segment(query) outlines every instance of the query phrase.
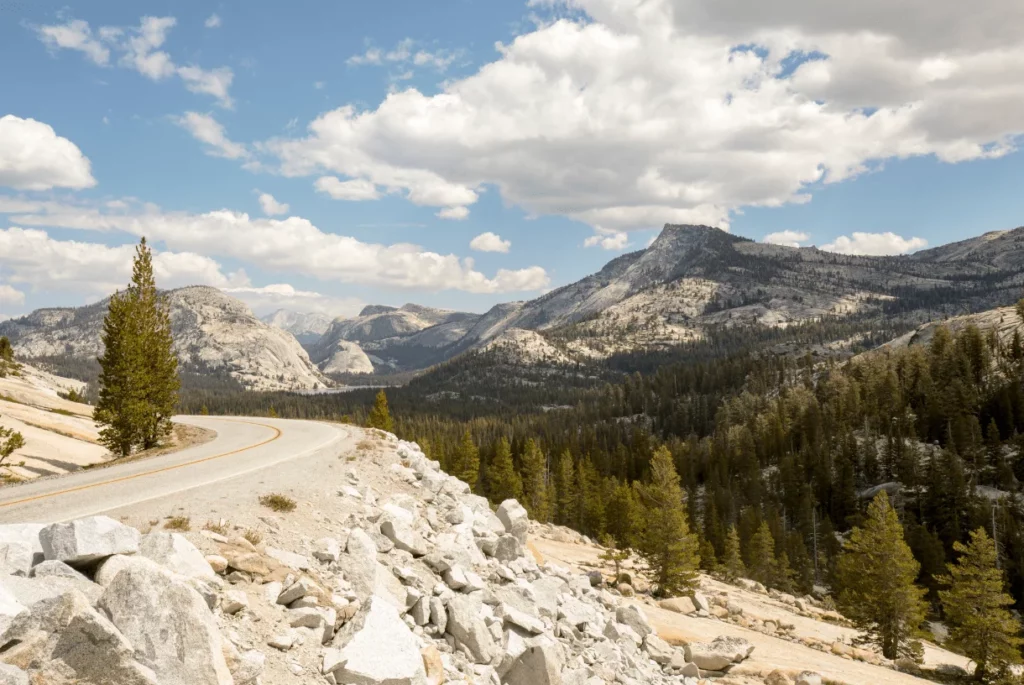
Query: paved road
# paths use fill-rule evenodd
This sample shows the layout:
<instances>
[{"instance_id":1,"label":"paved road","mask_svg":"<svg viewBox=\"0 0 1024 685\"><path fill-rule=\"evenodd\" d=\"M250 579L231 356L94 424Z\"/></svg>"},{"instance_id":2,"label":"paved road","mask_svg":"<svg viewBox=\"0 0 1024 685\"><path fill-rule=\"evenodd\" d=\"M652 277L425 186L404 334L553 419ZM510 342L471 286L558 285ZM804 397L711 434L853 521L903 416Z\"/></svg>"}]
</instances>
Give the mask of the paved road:
<instances>
[{"instance_id":1,"label":"paved road","mask_svg":"<svg viewBox=\"0 0 1024 685\"><path fill-rule=\"evenodd\" d=\"M62 477L32 481L19 485L0 488L0 523L23 522L50 523L96 514L212 485L298 458L334 448L348 436L348 431L341 425L314 422L277 419L197 416L182 416L174 420L216 431L217 437L210 442L177 452L99 469L81 471Z\"/></svg>"}]
</instances>

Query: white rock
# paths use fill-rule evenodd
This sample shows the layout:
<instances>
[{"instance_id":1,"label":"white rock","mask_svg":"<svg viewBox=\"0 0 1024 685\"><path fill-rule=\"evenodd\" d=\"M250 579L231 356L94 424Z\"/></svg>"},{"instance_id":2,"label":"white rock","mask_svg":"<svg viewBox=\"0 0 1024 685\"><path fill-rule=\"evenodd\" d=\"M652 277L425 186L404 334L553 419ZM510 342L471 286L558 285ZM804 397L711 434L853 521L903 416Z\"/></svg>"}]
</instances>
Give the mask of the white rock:
<instances>
[{"instance_id":1,"label":"white rock","mask_svg":"<svg viewBox=\"0 0 1024 685\"><path fill-rule=\"evenodd\" d=\"M643 612L635 605L620 606L616 611L616 620L630 627L642 637L645 637L654 632Z\"/></svg>"},{"instance_id":2,"label":"white rock","mask_svg":"<svg viewBox=\"0 0 1024 685\"><path fill-rule=\"evenodd\" d=\"M63 562L55 560L48 560L40 563L31 569L30 576L35 578L52 577L50 576L69 578L73 578L80 581L85 581L89 582L87 577Z\"/></svg>"},{"instance_id":3,"label":"white rock","mask_svg":"<svg viewBox=\"0 0 1024 685\"><path fill-rule=\"evenodd\" d=\"M57 523L47 526L40 531L39 537L45 559L56 559L72 565L85 564L117 554L134 554L138 552L141 535L138 530L105 516L94 516L63 523Z\"/></svg>"},{"instance_id":4,"label":"white rock","mask_svg":"<svg viewBox=\"0 0 1024 685\"><path fill-rule=\"evenodd\" d=\"M232 685L232 678L224 658L220 634L205 601L188 583L147 560L140 559L119 572L107 586L98 604L121 633L139 649L138 655L143 664L159 674L161 685Z\"/></svg>"},{"instance_id":5,"label":"white rock","mask_svg":"<svg viewBox=\"0 0 1024 685\"><path fill-rule=\"evenodd\" d=\"M480 601L466 595L459 595L450 600L447 607L448 618L447 631L456 641L467 649L472 656L474 661L479 664L489 664L498 653L499 648L491 634L483 618L483 608Z\"/></svg>"},{"instance_id":6,"label":"white rock","mask_svg":"<svg viewBox=\"0 0 1024 685\"><path fill-rule=\"evenodd\" d=\"M4 664L0 664L0 685L29 685L28 674L15 666Z\"/></svg>"},{"instance_id":7,"label":"white rock","mask_svg":"<svg viewBox=\"0 0 1024 685\"><path fill-rule=\"evenodd\" d=\"M78 679L99 685L156 685L165 681L159 680L152 670L138 662L131 644L109 620L90 607L86 607L73 615L67 625L60 633L52 653L52 658L63 662L74 671Z\"/></svg>"},{"instance_id":8,"label":"white rock","mask_svg":"<svg viewBox=\"0 0 1024 685\"><path fill-rule=\"evenodd\" d=\"M502 523L506 532L514 536L522 545L526 544L529 527L529 517L527 512L523 506L515 499L508 499L501 503L497 511L497 517Z\"/></svg>"},{"instance_id":9,"label":"white rock","mask_svg":"<svg viewBox=\"0 0 1024 685\"><path fill-rule=\"evenodd\" d=\"M326 537L316 540L313 544L312 556L319 561L329 563L337 561L340 558L341 552L340 542L333 538Z\"/></svg>"},{"instance_id":10,"label":"white rock","mask_svg":"<svg viewBox=\"0 0 1024 685\"><path fill-rule=\"evenodd\" d=\"M333 675L337 683L404 685L426 685L426 675L417 639L402 620L397 611L383 598L370 596L357 614L339 632L335 642L341 647L337 652L330 650L325 655L322 670Z\"/></svg>"},{"instance_id":11,"label":"white rock","mask_svg":"<svg viewBox=\"0 0 1024 685\"><path fill-rule=\"evenodd\" d=\"M248 597L244 591L238 590L229 590L222 596L220 605L221 609L224 614L232 615L249 607Z\"/></svg>"},{"instance_id":12,"label":"white rock","mask_svg":"<svg viewBox=\"0 0 1024 685\"><path fill-rule=\"evenodd\" d=\"M32 568L35 556L32 545L26 542L12 541L10 542L0 542L0 575L13 575L28 576Z\"/></svg>"},{"instance_id":13,"label":"white rock","mask_svg":"<svg viewBox=\"0 0 1024 685\"><path fill-rule=\"evenodd\" d=\"M722 671L730 665L741 661L748 657L754 648L749 642L741 638L736 638L721 636L709 643L690 643L685 646L685 655L686 661L694 663L702 670Z\"/></svg>"},{"instance_id":14,"label":"white rock","mask_svg":"<svg viewBox=\"0 0 1024 685\"><path fill-rule=\"evenodd\" d=\"M516 659L502 681L506 685L563 685L562 672L562 661L557 651L553 646L545 644L528 648Z\"/></svg>"},{"instance_id":15,"label":"white rock","mask_svg":"<svg viewBox=\"0 0 1024 685\"><path fill-rule=\"evenodd\" d=\"M409 524L397 519L386 519L380 525L380 532L393 542L396 548L410 553L415 557L425 556L430 551L427 543Z\"/></svg>"},{"instance_id":16,"label":"white rock","mask_svg":"<svg viewBox=\"0 0 1024 685\"><path fill-rule=\"evenodd\" d=\"M303 555L267 546L265 550L266 555L276 560L282 564L294 570L302 571L303 570L308 570L310 566L308 558Z\"/></svg>"},{"instance_id":17,"label":"white rock","mask_svg":"<svg viewBox=\"0 0 1024 685\"><path fill-rule=\"evenodd\" d=\"M216 574L201 552L183 536L177 533L155 532L143 536L139 545L139 554L158 563L169 570L182 575L195 578L216 579Z\"/></svg>"},{"instance_id":18,"label":"white rock","mask_svg":"<svg viewBox=\"0 0 1024 685\"><path fill-rule=\"evenodd\" d=\"M797 675L794 681L794 685L822 685L822 679L821 675L815 672L805 671Z\"/></svg>"}]
</instances>

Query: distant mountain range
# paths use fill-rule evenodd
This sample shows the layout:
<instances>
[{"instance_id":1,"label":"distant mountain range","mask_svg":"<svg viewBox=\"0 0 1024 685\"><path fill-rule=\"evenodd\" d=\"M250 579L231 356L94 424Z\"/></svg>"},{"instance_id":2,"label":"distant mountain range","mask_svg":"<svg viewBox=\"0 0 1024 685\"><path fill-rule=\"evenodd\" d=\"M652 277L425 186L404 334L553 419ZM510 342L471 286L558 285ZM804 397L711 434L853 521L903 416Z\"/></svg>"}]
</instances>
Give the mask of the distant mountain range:
<instances>
[{"instance_id":1,"label":"distant mountain range","mask_svg":"<svg viewBox=\"0 0 1024 685\"><path fill-rule=\"evenodd\" d=\"M647 249L619 256L595 274L529 301L502 303L481 315L407 304L401 307L369 305L356 317L328 320L325 316L280 310L259 320L244 305L211 288L187 288L170 292L178 348L186 367L225 371L248 387L257 389L322 387L325 375L384 374L421 370L471 350L493 350L516 363L558 365L596 363L612 355L663 350L704 337L709 330L748 324L786 326L823 317L869 316L883 313L911 324L990 309L1017 301L1024 286L1024 228L993 233L901 257L844 256L812 248L797 248L759 243L710 227L668 225ZM20 356L95 356L99 350L99 326L106 303L81 308L39 310L23 318L0 323L0 333L10 336Z\"/></svg>"}]
</instances>

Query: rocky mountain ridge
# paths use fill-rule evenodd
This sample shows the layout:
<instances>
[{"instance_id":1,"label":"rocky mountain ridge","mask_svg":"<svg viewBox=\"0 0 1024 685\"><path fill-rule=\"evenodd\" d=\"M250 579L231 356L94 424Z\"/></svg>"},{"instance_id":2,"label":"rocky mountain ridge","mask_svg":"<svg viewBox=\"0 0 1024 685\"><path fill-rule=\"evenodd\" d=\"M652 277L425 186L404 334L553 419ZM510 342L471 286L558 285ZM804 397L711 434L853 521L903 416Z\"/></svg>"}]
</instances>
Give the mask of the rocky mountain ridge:
<instances>
[{"instance_id":1,"label":"rocky mountain ridge","mask_svg":"<svg viewBox=\"0 0 1024 685\"><path fill-rule=\"evenodd\" d=\"M260 318L263 322L291 333L300 343L304 345L316 342L329 328L332 320L328 315L316 312L297 312L285 309L279 309Z\"/></svg>"},{"instance_id":2,"label":"rocky mountain ridge","mask_svg":"<svg viewBox=\"0 0 1024 685\"><path fill-rule=\"evenodd\" d=\"M293 335L257 319L246 305L214 288L205 286L192 286L167 292L175 349L184 370L229 376L248 389L265 390L318 389L328 386L326 381ZM101 331L108 304L105 300L85 307L41 309L21 318L0 322L0 334L10 337L18 357L29 361L39 358L64 356L82 360L94 359L102 353Z\"/></svg>"}]
</instances>

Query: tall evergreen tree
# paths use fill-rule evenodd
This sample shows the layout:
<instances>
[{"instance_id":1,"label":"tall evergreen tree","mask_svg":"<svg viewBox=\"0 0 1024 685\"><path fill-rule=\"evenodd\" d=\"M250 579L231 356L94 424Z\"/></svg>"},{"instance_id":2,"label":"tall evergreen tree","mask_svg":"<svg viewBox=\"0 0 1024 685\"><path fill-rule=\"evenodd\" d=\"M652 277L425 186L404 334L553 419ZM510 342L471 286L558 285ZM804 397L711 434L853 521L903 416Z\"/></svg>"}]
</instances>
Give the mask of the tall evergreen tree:
<instances>
[{"instance_id":1,"label":"tall evergreen tree","mask_svg":"<svg viewBox=\"0 0 1024 685\"><path fill-rule=\"evenodd\" d=\"M700 562L698 538L690 532L679 478L671 452L664 446L656 450L650 463L651 475L650 482L641 488L642 503L645 508L645 523L638 550L647 565L651 581L658 595L663 596L678 595L692 588L696 582L696 573Z\"/></svg>"},{"instance_id":2,"label":"tall evergreen tree","mask_svg":"<svg viewBox=\"0 0 1024 685\"><path fill-rule=\"evenodd\" d=\"M393 419L390 413L388 402L385 391L381 389L376 395L374 404L369 414L367 421L367 427L374 428L387 432L394 432L394 426Z\"/></svg>"},{"instance_id":3,"label":"tall evergreen tree","mask_svg":"<svg viewBox=\"0 0 1024 685\"><path fill-rule=\"evenodd\" d=\"M177 358L173 350L169 309L165 297L158 292L153 274L152 253L143 237L136 251L131 283L126 290L116 293L111 297L102 335L104 354L98 360L101 366L99 399L94 417L103 428L100 434L101 442L117 455L126 456L136 448L148 449L157 445L172 429L171 418L176 407L180 383Z\"/></svg>"},{"instance_id":4,"label":"tall evergreen tree","mask_svg":"<svg viewBox=\"0 0 1024 685\"><path fill-rule=\"evenodd\" d=\"M748 547L747 567L750 578L768 586L774 586L776 573L775 550L775 543L769 526L766 521L762 521L760 525L750 540Z\"/></svg>"},{"instance_id":5,"label":"tall evergreen tree","mask_svg":"<svg viewBox=\"0 0 1024 685\"><path fill-rule=\"evenodd\" d=\"M836 576L840 590L839 599L845 614L864 634L864 641L878 644L887 659L914 655L912 641L925 617L924 590L914 584L920 567L903 537L903 529L886 493L882 490L870 504L864 526L853 530L837 564Z\"/></svg>"},{"instance_id":6,"label":"tall evergreen tree","mask_svg":"<svg viewBox=\"0 0 1024 685\"><path fill-rule=\"evenodd\" d=\"M14 351L9 339L5 336L0 336L0 379L10 374L15 373L18 369L18 365L15 361L14 355Z\"/></svg>"},{"instance_id":7,"label":"tall evergreen tree","mask_svg":"<svg viewBox=\"0 0 1024 685\"><path fill-rule=\"evenodd\" d=\"M471 488L476 489L479 476L480 464L479 451L473 440L471 432L467 429L464 433L460 442L452 458L451 474L466 482Z\"/></svg>"},{"instance_id":8,"label":"tall evergreen tree","mask_svg":"<svg viewBox=\"0 0 1024 685\"><path fill-rule=\"evenodd\" d=\"M526 444L522 456L522 465L521 474L523 486L523 504L534 520L545 522L548 518L548 491L545 455L533 439L529 439Z\"/></svg>"},{"instance_id":9,"label":"tall evergreen tree","mask_svg":"<svg viewBox=\"0 0 1024 685\"><path fill-rule=\"evenodd\" d=\"M735 526L730 526L725 541L725 548L723 562L722 566L728 580L734 580L745 575L747 572L742 559L739 535Z\"/></svg>"},{"instance_id":10,"label":"tall evergreen tree","mask_svg":"<svg viewBox=\"0 0 1024 685\"><path fill-rule=\"evenodd\" d=\"M970 544L954 543L954 549L960 556L956 563L949 565L949 575L938 580L949 589L939 592L947 621L951 628L951 638L975 664L974 678L981 682L988 682L1004 675L1010 666L1021 663L1020 647L1023 642L1020 638L1021 624L1008 610L1014 603L1012 598L1004 592L1003 574L996 566L996 545L982 527L971 533Z\"/></svg>"},{"instance_id":11,"label":"tall evergreen tree","mask_svg":"<svg viewBox=\"0 0 1024 685\"><path fill-rule=\"evenodd\" d=\"M507 499L522 499L522 482L514 467L510 445L506 437L502 437L498 440L495 450L495 454L487 470L487 490L489 498L493 503L498 504Z\"/></svg>"},{"instance_id":12,"label":"tall evergreen tree","mask_svg":"<svg viewBox=\"0 0 1024 685\"><path fill-rule=\"evenodd\" d=\"M556 462L555 467L554 479L556 487L556 494L555 509L553 519L558 525L572 525L576 522L579 505L579 491L575 477L575 467L572 455L567 448L561 454Z\"/></svg>"}]
</instances>

